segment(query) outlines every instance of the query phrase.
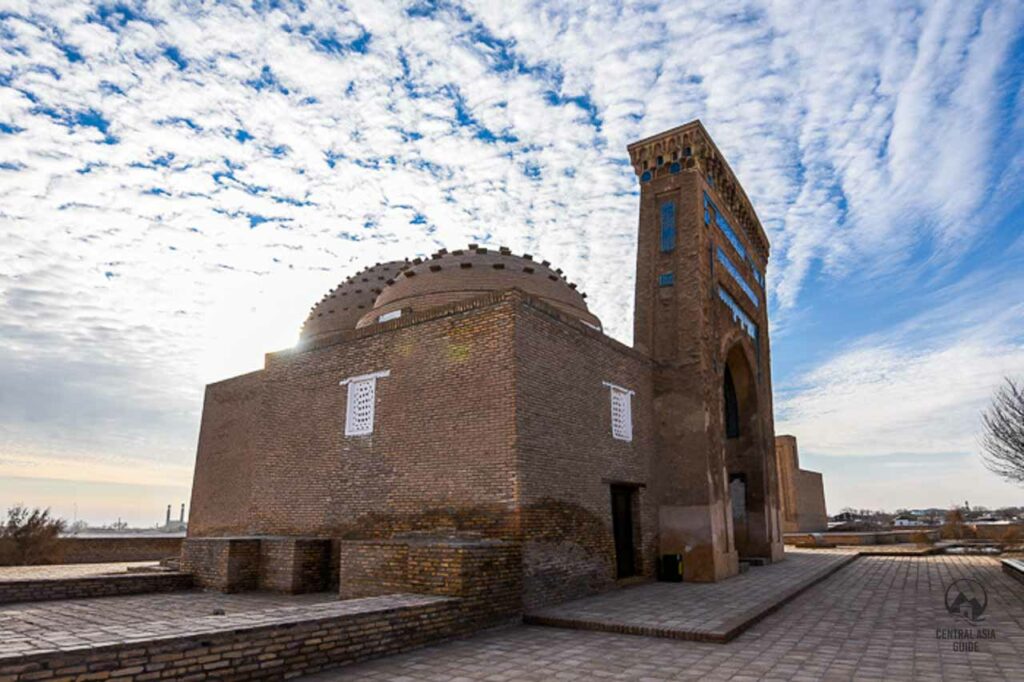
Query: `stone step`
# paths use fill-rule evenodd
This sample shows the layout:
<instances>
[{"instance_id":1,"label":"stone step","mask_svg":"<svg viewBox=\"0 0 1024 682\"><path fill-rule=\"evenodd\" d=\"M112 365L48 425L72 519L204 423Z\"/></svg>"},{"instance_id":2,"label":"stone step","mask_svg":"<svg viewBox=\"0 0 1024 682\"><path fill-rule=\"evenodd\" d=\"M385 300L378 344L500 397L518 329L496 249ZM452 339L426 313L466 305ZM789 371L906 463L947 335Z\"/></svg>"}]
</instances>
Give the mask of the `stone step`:
<instances>
[{"instance_id":1,"label":"stone step","mask_svg":"<svg viewBox=\"0 0 1024 682\"><path fill-rule=\"evenodd\" d=\"M1024 560L1018 559L1004 559L1001 561L1004 573L1023 583L1024 583Z\"/></svg>"}]
</instances>

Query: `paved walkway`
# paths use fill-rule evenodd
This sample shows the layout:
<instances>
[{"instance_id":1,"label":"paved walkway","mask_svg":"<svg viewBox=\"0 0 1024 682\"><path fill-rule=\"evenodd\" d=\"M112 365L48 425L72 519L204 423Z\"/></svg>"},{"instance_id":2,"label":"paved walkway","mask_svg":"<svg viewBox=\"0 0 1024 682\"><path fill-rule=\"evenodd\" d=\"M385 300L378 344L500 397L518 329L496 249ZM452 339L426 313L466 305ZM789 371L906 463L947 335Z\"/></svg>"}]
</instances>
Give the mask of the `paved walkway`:
<instances>
[{"instance_id":1,"label":"paved walkway","mask_svg":"<svg viewBox=\"0 0 1024 682\"><path fill-rule=\"evenodd\" d=\"M39 566L10 566L0 567L0 581L43 580L89 577L114 573L125 573L128 569L159 566L158 562L148 561L146 562L130 562L75 564L43 565Z\"/></svg>"},{"instance_id":2,"label":"paved walkway","mask_svg":"<svg viewBox=\"0 0 1024 682\"><path fill-rule=\"evenodd\" d=\"M180 634L200 628L205 629L227 627L239 618L251 621L257 616L273 615L322 605L339 604L336 594L326 593L293 596L264 593L223 594L198 590L172 593L0 605L0 658L6 655L36 653L79 646L118 642L130 638L142 638Z\"/></svg>"},{"instance_id":3,"label":"paved walkway","mask_svg":"<svg viewBox=\"0 0 1024 682\"><path fill-rule=\"evenodd\" d=\"M856 558L856 553L835 551L826 553L789 550L784 561L768 566L750 568L746 573L718 583L650 583L608 592L531 612L527 616L527 623L601 631L707 641L729 641L754 622L786 602L796 594L838 570Z\"/></svg>"},{"instance_id":4,"label":"paved walkway","mask_svg":"<svg viewBox=\"0 0 1024 682\"><path fill-rule=\"evenodd\" d=\"M726 645L533 626L511 627L308 678L308 682L355 680L403 682L597 680L799 680L1024 680L1024 586L1002 574L997 560L973 556L936 556L932 557L862 557L800 595ZM995 639L977 641L979 652L954 651L954 641L936 638L937 631L953 628L974 630L944 609L945 587L958 577L971 577L984 583L989 600L983 625L995 631Z\"/></svg>"}]
</instances>

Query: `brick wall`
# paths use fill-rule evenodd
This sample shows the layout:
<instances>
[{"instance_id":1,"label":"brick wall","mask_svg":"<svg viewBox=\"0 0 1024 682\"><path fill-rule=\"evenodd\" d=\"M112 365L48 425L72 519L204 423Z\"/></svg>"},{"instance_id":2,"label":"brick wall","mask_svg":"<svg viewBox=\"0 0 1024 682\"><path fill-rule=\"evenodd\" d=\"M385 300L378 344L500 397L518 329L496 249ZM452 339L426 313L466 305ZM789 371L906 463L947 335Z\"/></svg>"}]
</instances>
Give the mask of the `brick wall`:
<instances>
[{"instance_id":1,"label":"brick wall","mask_svg":"<svg viewBox=\"0 0 1024 682\"><path fill-rule=\"evenodd\" d=\"M577 597L610 587L615 579L615 557L612 528L610 484L623 483L637 486L638 504L634 521L638 574L653 575L656 543L656 509L648 498L649 460L652 449L651 371L644 358L597 332L556 319L536 305L523 305L516 321L516 399L524 571L524 598L527 608ZM630 443L612 437L610 391L604 381L632 390L633 439Z\"/></svg>"},{"instance_id":2,"label":"brick wall","mask_svg":"<svg viewBox=\"0 0 1024 682\"><path fill-rule=\"evenodd\" d=\"M192 576L184 573L166 572L168 573L144 573L109 576L95 576L76 578L0 581L0 604L23 602L86 598L174 591L191 588L193 584Z\"/></svg>"},{"instance_id":3,"label":"brick wall","mask_svg":"<svg viewBox=\"0 0 1024 682\"><path fill-rule=\"evenodd\" d=\"M349 599L409 591L409 554L407 542L393 539L383 540L346 541L340 542L339 559L339 593L343 599Z\"/></svg>"},{"instance_id":4,"label":"brick wall","mask_svg":"<svg viewBox=\"0 0 1024 682\"><path fill-rule=\"evenodd\" d=\"M521 550L519 544L491 540L477 541L431 542L410 542L409 547L409 590L414 593L458 597L461 621L466 628L472 629L503 622L518 621L523 611L522 583L523 579Z\"/></svg>"},{"instance_id":5,"label":"brick wall","mask_svg":"<svg viewBox=\"0 0 1024 682\"><path fill-rule=\"evenodd\" d=\"M56 543L56 549L49 563L55 564L132 562L137 561L155 561L176 556L180 553L182 537L69 537L59 538ZM0 565L9 565L4 562L5 553L0 551Z\"/></svg>"},{"instance_id":6,"label":"brick wall","mask_svg":"<svg viewBox=\"0 0 1024 682\"><path fill-rule=\"evenodd\" d=\"M209 386L198 451L189 536L260 534L338 537L385 537L394 532L438 528L479 530L491 535L507 535L514 501L514 420L512 303L496 295L428 320L413 318L355 332L344 343L316 344L306 351L288 351L268 356L265 371ZM341 379L387 369L392 375L377 381L375 427L371 436L344 436L347 390Z\"/></svg>"},{"instance_id":7,"label":"brick wall","mask_svg":"<svg viewBox=\"0 0 1024 682\"><path fill-rule=\"evenodd\" d=\"M821 473L801 469L797 472L796 483L798 507L797 512L797 519L798 529L802 531L825 531L828 526L828 518L826 510L823 486L823 478Z\"/></svg>"},{"instance_id":8,"label":"brick wall","mask_svg":"<svg viewBox=\"0 0 1024 682\"><path fill-rule=\"evenodd\" d=\"M355 540L341 543L340 558L340 594L343 600L392 593L410 593L452 597L458 597L461 619L466 626L473 628L518 619L523 612L522 591L522 553L518 543L483 538L416 536L386 540Z\"/></svg>"},{"instance_id":9,"label":"brick wall","mask_svg":"<svg viewBox=\"0 0 1024 682\"><path fill-rule=\"evenodd\" d=\"M781 514L784 533L805 532L818 532L827 530L828 519L825 504L822 474L801 469L799 465L798 447L796 438L790 435L780 435L775 438L775 445L779 479Z\"/></svg>"},{"instance_id":10,"label":"brick wall","mask_svg":"<svg viewBox=\"0 0 1024 682\"><path fill-rule=\"evenodd\" d=\"M175 556L180 553L183 537L135 537L113 538L92 538L76 537L74 538L62 538L59 542L61 563L98 563L140 561L153 561Z\"/></svg>"},{"instance_id":11,"label":"brick wall","mask_svg":"<svg viewBox=\"0 0 1024 682\"><path fill-rule=\"evenodd\" d=\"M258 471L256 457L263 390L264 372L257 371L206 386L190 505L189 536L200 536L222 531L238 535L252 532L248 520L251 516L253 476Z\"/></svg>"},{"instance_id":12,"label":"brick wall","mask_svg":"<svg viewBox=\"0 0 1024 682\"><path fill-rule=\"evenodd\" d=\"M229 593L256 589L259 585L260 573L260 540L256 538L188 538L183 545L181 559L181 570L193 575L197 585L204 588L215 589Z\"/></svg>"},{"instance_id":13,"label":"brick wall","mask_svg":"<svg viewBox=\"0 0 1024 682\"><path fill-rule=\"evenodd\" d=\"M277 537L260 538L259 577L259 589L294 594L323 591L328 588L330 573L329 564L331 553L331 540L311 538Z\"/></svg>"}]
</instances>

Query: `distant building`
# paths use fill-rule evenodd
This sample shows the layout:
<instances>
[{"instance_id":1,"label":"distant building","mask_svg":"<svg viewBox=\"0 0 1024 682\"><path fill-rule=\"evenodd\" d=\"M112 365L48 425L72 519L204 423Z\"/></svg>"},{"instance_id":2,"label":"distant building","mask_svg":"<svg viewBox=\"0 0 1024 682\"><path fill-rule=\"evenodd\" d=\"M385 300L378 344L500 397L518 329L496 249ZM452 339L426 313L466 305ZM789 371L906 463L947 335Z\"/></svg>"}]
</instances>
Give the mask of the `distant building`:
<instances>
[{"instance_id":1,"label":"distant building","mask_svg":"<svg viewBox=\"0 0 1024 682\"><path fill-rule=\"evenodd\" d=\"M775 438L776 459L779 471L781 512L784 532L814 532L827 530L829 521L826 510L822 476L821 473L800 469L796 437L789 435L780 435Z\"/></svg>"},{"instance_id":2,"label":"distant building","mask_svg":"<svg viewBox=\"0 0 1024 682\"><path fill-rule=\"evenodd\" d=\"M896 527L917 527L926 525L921 519L912 514L901 514L894 518L893 525Z\"/></svg>"},{"instance_id":3,"label":"distant building","mask_svg":"<svg viewBox=\"0 0 1024 682\"><path fill-rule=\"evenodd\" d=\"M166 516L166 520L164 525L159 527L159 531L166 532L178 533L187 531L188 525L185 519L185 504L182 502L180 509L180 515L178 520L172 521L171 517L172 505L167 505Z\"/></svg>"}]
</instances>

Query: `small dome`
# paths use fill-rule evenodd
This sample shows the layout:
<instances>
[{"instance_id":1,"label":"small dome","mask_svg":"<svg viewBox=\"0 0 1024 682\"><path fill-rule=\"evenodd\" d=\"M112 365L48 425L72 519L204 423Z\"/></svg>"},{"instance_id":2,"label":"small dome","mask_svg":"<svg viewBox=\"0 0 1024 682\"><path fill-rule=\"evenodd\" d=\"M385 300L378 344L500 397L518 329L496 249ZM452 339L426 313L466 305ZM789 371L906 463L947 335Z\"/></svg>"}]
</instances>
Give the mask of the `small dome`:
<instances>
[{"instance_id":1,"label":"small dome","mask_svg":"<svg viewBox=\"0 0 1024 682\"><path fill-rule=\"evenodd\" d=\"M395 277L401 269L410 265L407 261L393 261L373 265L348 278L326 294L321 301L313 307L302 328L300 338L306 340L334 332L355 329L358 319L373 308L374 301L385 287L387 282Z\"/></svg>"},{"instance_id":2,"label":"small dome","mask_svg":"<svg viewBox=\"0 0 1024 682\"><path fill-rule=\"evenodd\" d=\"M601 321L588 311L584 296L546 261L538 263L529 255L515 256L507 248L492 250L471 245L468 249L449 252L443 250L425 260L417 259L394 277L394 281L383 289L371 310L362 315L356 326L363 327L378 321L381 316L391 312L410 310L417 312L480 296L489 292L517 288L549 304L562 312L599 329Z\"/></svg>"}]
</instances>

